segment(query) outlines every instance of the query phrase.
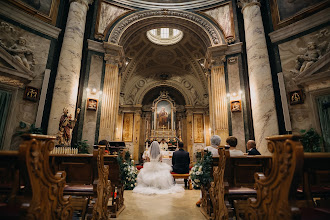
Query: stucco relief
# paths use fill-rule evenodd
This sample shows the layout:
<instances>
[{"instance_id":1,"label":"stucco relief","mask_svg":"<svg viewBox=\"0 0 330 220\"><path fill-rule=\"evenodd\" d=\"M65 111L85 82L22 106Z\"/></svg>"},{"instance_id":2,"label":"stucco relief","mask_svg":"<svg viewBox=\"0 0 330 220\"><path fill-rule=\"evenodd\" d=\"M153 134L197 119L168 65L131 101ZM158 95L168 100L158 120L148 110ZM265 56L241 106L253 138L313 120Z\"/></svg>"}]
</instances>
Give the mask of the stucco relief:
<instances>
[{"instance_id":1,"label":"stucco relief","mask_svg":"<svg viewBox=\"0 0 330 220\"><path fill-rule=\"evenodd\" d=\"M317 65L318 60L322 59L328 53L330 41L329 37L330 33L330 27L328 26L312 33L279 45L280 56L283 74L284 76L286 92L289 93L289 92L301 89L303 85L299 85L294 81L295 77L303 72L307 72L309 68L313 67L313 64ZM313 125L313 117L310 113L312 112L312 105L311 107L312 100L309 100L309 96L307 96L303 104L293 105L289 105L290 117L293 131L297 133L302 129L310 129ZM323 88L329 88L329 84L325 85L319 82L316 88L313 84L303 87L305 93L312 90L319 90L321 85ZM328 71L329 66L325 66L313 74L316 75L320 72Z\"/></svg>"},{"instance_id":2,"label":"stucco relief","mask_svg":"<svg viewBox=\"0 0 330 220\"><path fill-rule=\"evenodd\" d=\"M104 32L109 24L111 24L116 19L120 16L130 11L128 10L111 5L105 2L102 2L101 5L98 17L98 20L97 33L102 35L98 37L99 39L103 37Z\"/></svg>"},{"instance_id":3,"label":"stucco relief","mask_svg":"<svg viewBox=\"0 0 330 220\"><path fill-rule=\"evenodd\" d=\"M205 11L203 12L214 19L222 29L225 35L226 40L229 44L235 42L235 34L234 27L233 14L232 10L231 3L226 3L225 5L221 5L220 7Z\"/></svg>"}]
</instances>

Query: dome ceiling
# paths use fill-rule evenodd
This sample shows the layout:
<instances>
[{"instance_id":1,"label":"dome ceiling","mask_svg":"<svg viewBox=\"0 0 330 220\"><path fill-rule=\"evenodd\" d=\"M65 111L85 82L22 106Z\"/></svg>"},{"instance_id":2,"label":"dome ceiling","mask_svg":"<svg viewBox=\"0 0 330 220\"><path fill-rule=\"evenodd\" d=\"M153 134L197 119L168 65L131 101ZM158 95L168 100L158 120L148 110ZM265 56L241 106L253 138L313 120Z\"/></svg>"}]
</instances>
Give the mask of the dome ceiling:
<instances>
[{"instance_id":1,"label":"dome ceiling","mask_svg":"<svg viewBox=\"0 0 330 220\"><path fill-rule=\"evenodd\" d=\"M151 93L158 97L160 88L174 88L174 93L178 93L177 101L185 105L200 106L208 106L208 96L207 79L198 61L203 59L207 49L202 40L195 35L188 32L184 32L182 40L176 44L164 46L153 43L146 37L146 30L141 30L132 35L130 39L124 43L124 48L125 54L128 58L129 62L123 72L122 76L121 93L124 94L124 105L130 105L141 104L146 102L150 102L149 98L144 97L150 97L150 91L156 91Z\"/></svg>"},{"instance_id":2,"label":"dome ceiling","mask_svg":"<svg viewBox=\"0 0 330 220\"><path fill-rule=\"evenodd\" d=\"M112 2L118 3L118 4L127 6L132 7L144 9L165 9L163 8L169 9L188 10L202 8L214 5L225 1L223 0L222 1L216 0L113 0Z\"/></svg>"}]
</instances>

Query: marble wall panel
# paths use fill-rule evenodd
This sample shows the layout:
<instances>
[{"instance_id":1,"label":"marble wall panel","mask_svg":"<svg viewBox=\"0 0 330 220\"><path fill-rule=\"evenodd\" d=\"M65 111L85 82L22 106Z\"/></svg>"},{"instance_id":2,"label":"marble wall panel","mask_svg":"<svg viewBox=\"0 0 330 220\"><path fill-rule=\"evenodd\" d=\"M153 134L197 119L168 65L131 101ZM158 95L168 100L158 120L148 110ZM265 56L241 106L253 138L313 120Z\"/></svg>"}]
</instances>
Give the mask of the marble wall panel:
<instances>
[{"instance_id":1,"label":"marble wall panel","mask_svg":"<svg viewBox=\"0 0 330 220\"><path fill-rule=\"evenodd\" d=\"M282 69L284 77L285 85L286 90L287 94L292 91L298 90L302 88L302 85L298 86L292 79L298 75L295 69L297 57L299 55L304 55L306 52L307 45L310 41L316 43L317 47L321 54L324 54L326 49L330 46L330 26L328 26L323 28L309 34L281 44L279 44L279 49ZM303 104L289 105L289 110L293 133L298 133L302 129L308 129L313 127L315 117L312 113L313 106L311 106L314 100L310 100L311 96L306 95L305 98L306 98ZM329 88L330 86L329 80L320 81L315 83L309 83L303 87L303 91L306 93L317 90Z\"/></svg>"},{"instance_id":2,"label":"marble wall panel","mask_svg":"<svg viewBox=\"0 0 330 220\"><path fill-rule=\"evenodd\" d=\"M205 13L214 19L221 27L226 37L230 36L234 37L235 36L234 27L234 23L232 15L233 11L232 13L231 3L227 3L227 4L221 6L217 8L206 11L203 12Z\"/></svg>"},{"instance_id":3,"label":"marble wall panel","mask_svg":"<svg viewBox=\"0 0 330 220\"><path fill-rule=\"evenodd\" d=\"M87 88L91 89L87 93L87 97L85 98L90 98L100 100L100 95L98 91L100 91L101 78L102 76L103 57L96 55L92 55L91 57L88 84ZM85 113L84 120L83 131L82 136L82 140L87 140L87 143L91 146L95 145L94 144L96 128L97 118L97 111L92 110L88 110L85 106L86 110L83 112ZM92 90L95 88L97 92L93 94Z\"/></svg>"},{"instance_id":4,"label":"marble wall panel","mask_svg":"<svg viewBox=\"0 0 330 220\"><path fill-rule=\"evenodd\" d=\"M14 25L8 23L0 19L0 34L1 44L5 47L9 48L14 46L18 44L18 39L22 38L26 40L26 48L32 52L25 55L30 65L30 69L33 73L33 80L27 84L22 86L18 88L17 95L12 106L11 112L10 121L6 128L8 131L5 138L4 149L17 149L20 139L12 136L19 128L19 121L25 122L29 126L34 123L37 115L38 102L34 102L28 101L23 99L25 86L29 86L41 89L49 53L50 44L50 40L46 39L24 30ZM13 61L17 62L13 56ZM5 83L1 81L0 86L1 88L1 83Z\"/></svg>"},{"instance_id":5,"label":"marble wall panel","mask_svg":"<svg viewBox=\"0 0 330 220\"><path fill-rule=\"evenodd\" d=\"M129 11L130 10L123 9L109 4L104 2L102 2L101 5L98 18L98 25L97 32L101 34L105 31L106 27L110 24L121 15Z\"/></svg>"},{"instance_id":6,"label":"marble wall panel","mask_svg":"<svg viewBox=\"0 0 330 220\"><path fill-rule=\"evenodd\" d=\"M227 61L228 79L229 87L230 101L238 100L242 100L241 94L240 83L238 60L238 57L230 57ZM243 111L239 111L241 112L231 112L230 117L231 115L232 129L232 136L234 136L238 139L237 149L241 150L244 152L246 151L245 142L244 122L243 115ZM223 140L221 145L225 145L225 140Z\"/></svg>"}]
</instances>

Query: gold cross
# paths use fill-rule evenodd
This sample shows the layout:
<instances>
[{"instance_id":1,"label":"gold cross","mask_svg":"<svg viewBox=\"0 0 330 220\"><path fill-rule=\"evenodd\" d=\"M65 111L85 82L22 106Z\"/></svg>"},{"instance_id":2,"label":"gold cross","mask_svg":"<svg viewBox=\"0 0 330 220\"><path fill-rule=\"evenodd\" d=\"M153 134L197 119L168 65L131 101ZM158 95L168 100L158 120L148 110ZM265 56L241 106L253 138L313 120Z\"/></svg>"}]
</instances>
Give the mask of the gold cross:
<instances>
[{"instance_id":1,"label":"gold cross","mask_svg":"<svg viewBox=\"0 0 330 220\"><path fill-rule=\"evenodd\" d=\"M163 129L163 132L165 128L166 128L164 124L161 128Z\"/></svg>"}]
</instances>

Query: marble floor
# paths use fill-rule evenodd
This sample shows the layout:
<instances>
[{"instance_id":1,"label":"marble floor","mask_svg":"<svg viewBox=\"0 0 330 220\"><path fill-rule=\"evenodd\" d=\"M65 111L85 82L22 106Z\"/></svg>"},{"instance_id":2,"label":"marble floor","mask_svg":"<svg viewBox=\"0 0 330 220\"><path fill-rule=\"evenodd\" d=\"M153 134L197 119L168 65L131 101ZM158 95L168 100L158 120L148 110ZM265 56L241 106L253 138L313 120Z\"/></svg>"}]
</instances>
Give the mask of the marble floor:
<instances>
[{"instance_id":1,"label":"marble floor","mask_svg":"<svg viewBox=\"0 0 330 220\"><path fill-rule=\"evenodd\" d=\"M140 194L132 193L132 191L125 191L124 195L126 208L124 210L116 219L121 220L201 220L205 219L200 210L195 204L198 200L200 196L200 190L185 190L184 193L161 195L144 195Z\"/></svg>"}]
</instances>

